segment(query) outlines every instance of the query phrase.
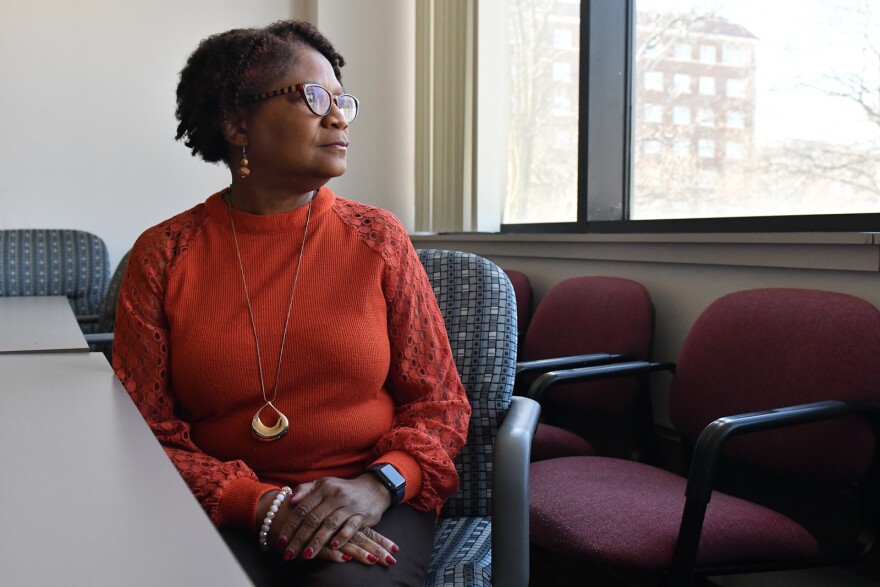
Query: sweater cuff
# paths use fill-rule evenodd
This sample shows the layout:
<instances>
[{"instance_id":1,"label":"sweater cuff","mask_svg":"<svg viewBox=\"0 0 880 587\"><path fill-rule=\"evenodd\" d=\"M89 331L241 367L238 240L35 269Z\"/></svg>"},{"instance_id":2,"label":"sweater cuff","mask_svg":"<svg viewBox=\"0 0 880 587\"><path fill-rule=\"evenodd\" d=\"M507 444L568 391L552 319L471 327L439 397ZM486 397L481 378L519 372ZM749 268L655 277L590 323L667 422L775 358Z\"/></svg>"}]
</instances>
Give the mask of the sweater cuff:
<instances>
[{"instance_id":1,"label":"sweater cuff","mask_svg":"<svg viewBox=\"0 0 880 587\"><path fill-rule=\"evenodd\" d=\"M420 493L422 486L422 471L417 461L411 456L405 452L401 451L391 451L374 460L372 464L387 463L393 465L404 478L406 482L406 490L403 502L408 501L415 496Z\"/></svg>"},{"instance_id":2,"label":"sweater cuff","mask_svg":"<svg viewBox=\"0 0 880 587\"><path fill-rule=\"evenodd\" d=\"M281 488L274 485L262 483L246 478L236 478L228 483L221 494L216 513L217 526L232 526L252 531L256 530L256 511L259 500L264 494L270 491L277 491Z\"/></svg>"}]
</instances>

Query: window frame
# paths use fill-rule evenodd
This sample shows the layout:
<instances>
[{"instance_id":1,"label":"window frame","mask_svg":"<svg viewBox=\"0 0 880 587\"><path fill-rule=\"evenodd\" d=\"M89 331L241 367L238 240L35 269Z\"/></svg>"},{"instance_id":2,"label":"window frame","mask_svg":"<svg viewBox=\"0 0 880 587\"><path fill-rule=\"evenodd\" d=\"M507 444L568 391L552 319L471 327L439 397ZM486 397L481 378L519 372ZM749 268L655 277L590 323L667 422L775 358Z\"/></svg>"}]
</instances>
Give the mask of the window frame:
<instances>
[{"instance_id":1,"label":"window frame","mask_svg":"<svg viewBox=\"0 0 880 587\"><path fill-rule=\"evenodd\" d=\"M633 148L632 131L635 83L632 59L635 28L635 0L612 2L605 0L581 0L579 83L578 189L576 218L573 222L500 224L501 233L713 233L826 232L880 232L880 213L664 219L660 220L628 220Z\"/></svg>"}]
</instances>

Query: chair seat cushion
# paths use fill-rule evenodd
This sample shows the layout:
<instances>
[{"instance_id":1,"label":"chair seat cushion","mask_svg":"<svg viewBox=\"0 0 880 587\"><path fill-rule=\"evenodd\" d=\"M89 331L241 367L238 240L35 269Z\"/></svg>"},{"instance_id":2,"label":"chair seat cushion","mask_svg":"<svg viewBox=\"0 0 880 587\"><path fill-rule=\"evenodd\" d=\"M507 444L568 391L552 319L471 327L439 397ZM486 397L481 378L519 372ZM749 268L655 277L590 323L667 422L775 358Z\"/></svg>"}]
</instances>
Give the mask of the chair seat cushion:
<instances>
[{"instance_id":1,"label":"chair seat cushion","mask_svg":"<svg viewBox=\"0 0 880 587\"><path fill-rule=\"evenodd\" d=\"M491 522L489 517L451 517L439 519L428 574L424 583L425 587L491 587Z\"/></svg>"},{"instance_id":2,"label":"chair seat cushion","mask_svg":"<svg viewBox=\"0 0 880 587\"><path fill-rule=\"evenodd\" d=\"M571 431L558 427L542 423L538 425L531 447L531 461L534 462L558 457L579 456L588 456L596 453L589 442L579 435Z\"/></svg>"},{"instance_id":3,"label":"chair seat cushion","mask_svg":"<svg viewBox=\"0 0 880 587\"><path fill-rule=\"evenodd\" d=\"M530 465L530 540L541 547L576 558L597 561L614 566L650 570L669 569L671 565L685 501L686 479L656 468L630 461L600 457L569 457L538 462ZM708 506L697 559L697 565L713 565L739 561L798 558L816 555L818 548L816 540L808 531L787 517L771 510L716 491Z\"/></svg>"}]
</instances>

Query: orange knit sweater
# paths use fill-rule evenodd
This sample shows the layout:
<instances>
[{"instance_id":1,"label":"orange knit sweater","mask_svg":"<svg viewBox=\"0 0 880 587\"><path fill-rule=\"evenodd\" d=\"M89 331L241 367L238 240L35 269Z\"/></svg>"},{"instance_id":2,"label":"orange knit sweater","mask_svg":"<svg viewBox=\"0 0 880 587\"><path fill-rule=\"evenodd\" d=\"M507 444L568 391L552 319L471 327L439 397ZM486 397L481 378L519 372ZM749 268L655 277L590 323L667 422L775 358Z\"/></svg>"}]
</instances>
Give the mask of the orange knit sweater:
<instances>
[{"instance_id":1,"label":"orange knit sweater","mask_svg":"<svg viewBox=\"0 0 880 587\"><path fill-rule=\"evenodd\" d=\"M146 231L134 245L119 298L113 354L113 368L173 462L216 524L253 528L257 501L264 492L283 484L293 485L325 476L352 478L374 462L390 462L407 478L406 500L422 511L438 507L457 488L458 479L452 460L465 441L470 411L431 286L404 229L396 218L384 211L337 197L324 187L313 200L310 223L280 370L275 406L291 420L289 433L275 442L262 442L251 436L251 419L263 404L256 351L226 203L219 192L205 202ZM307 205L286 213L261 216L232 211L259 340L265 384L271 400L287 308L308 211ZM261 417L270 426L274 420L269 409Z\"/></svg>"}]
</instances>

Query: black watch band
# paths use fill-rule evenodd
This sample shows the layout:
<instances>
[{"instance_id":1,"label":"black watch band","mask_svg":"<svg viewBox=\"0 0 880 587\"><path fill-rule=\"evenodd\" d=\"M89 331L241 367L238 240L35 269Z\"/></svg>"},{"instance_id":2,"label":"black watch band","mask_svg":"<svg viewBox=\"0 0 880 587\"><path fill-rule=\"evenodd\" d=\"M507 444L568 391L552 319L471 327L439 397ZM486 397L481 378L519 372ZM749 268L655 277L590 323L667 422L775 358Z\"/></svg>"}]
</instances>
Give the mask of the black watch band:
<instances>
[{"instance_id":1,"label":"black watch band","mask_svg":"<svg viewBox=\"0 0 880 587\"><path fill-rule=\"evenodd\" d=\"M367 468L368 471L374 474L389 491L392 497L392 506L401 502L405 496L406 488L406 482L403 476L397 470L394 466L388 463L378 463Z\"/></svg>"}]
</instances>

